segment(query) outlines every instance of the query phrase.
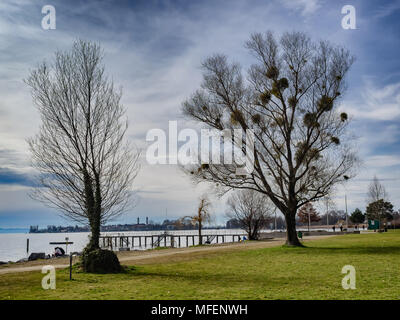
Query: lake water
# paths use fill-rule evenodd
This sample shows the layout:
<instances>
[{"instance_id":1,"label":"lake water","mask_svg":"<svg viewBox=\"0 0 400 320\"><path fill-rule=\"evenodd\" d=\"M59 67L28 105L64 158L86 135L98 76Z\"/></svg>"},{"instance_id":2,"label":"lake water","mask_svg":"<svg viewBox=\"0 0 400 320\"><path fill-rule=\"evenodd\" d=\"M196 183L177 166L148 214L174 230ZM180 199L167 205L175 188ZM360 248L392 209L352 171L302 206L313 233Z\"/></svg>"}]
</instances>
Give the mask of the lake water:
<instances>
[{"instance_id":1,"label":"lake water","mask_svg":"<svg viewBox=\"0 0 400 320\"><path fill-rule=\"evenodd\" d=\"M35 233L31 234L27 233L0 233L0 261L16 261L23 258L27 258L31 252L44 252L51 255L57 245L50 245L49 242L63 242L67 236L73 244L68 246L68 252L81 251L85 247L89 240L89 233ZM144 236L161 235L165 231L151 231L133 232L106 232L101 234L104 235ZM244 235L244 231L239 229L207 229L202 231L203 235L227 234ZM198 235L198 230L181 230L177 231L168 231L168 234L175 235ZM135 249L142 250L152 248L149 242L145 248L143 240L140 248L137 238L135 241ZM181 246L186 246L185 237L182 237ZM232 237L227 236L225 241L228 242L232 241ZM27 239L29 239L29 252L27 252ZM65 249L65 244L59 246ZM189 239L189 244L192 245L191 239ZM197 244L198 239L195 239L195 244ZM167 240L167 246L171 245ZM163 240L160 246L164 246ZM213 243L217 242L214 238Z\"/></svg>"}]
</instances>

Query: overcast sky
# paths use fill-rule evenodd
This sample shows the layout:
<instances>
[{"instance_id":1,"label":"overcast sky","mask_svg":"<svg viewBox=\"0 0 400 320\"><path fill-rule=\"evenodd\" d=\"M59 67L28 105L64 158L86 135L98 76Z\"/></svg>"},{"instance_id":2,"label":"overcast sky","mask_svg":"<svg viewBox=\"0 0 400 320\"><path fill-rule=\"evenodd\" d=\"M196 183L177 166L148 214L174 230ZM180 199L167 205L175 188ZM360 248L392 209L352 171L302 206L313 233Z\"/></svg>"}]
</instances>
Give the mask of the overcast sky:
<instances>
[{"instance_id":1,"label":"overcast sky","mask_svg":"<svg viewBox=\"0 0 400 320\"><path fill-rule=\"evenodd\" d=\"M32 172L26 140L38 132L40 123L38 114L32 103L29 90L22 81L35 66L45 59L49 61L56 50L68 50L76 38L98 41L104 49L106 70L117 85L123 88L123 103L127 110L130 125L127 137L144 150L147 146L145 139L147 131L154 128L167 129L169 120L178 120L178 129L190 127L179 112L182 101L200 86L201 79L200 62L212 53L225 53L245 69L254 61L243 46L251 33L272 30L277 36L286 31L299 30L307 32L314 40L325 39L346 46L357 59L348 77L348 89L340 107L353 118L350 130L358 136L357 147L364 164L357 177L347 184L349 213L357 207L365 210L367 186L375 174L384 184L396 209L400 208L400 62L399 57L400 1L259 0L245 1L232 0L188 1L108 1L0 0L0 138L0 227L26 227L30 225L69 224L58 216L58 212L30 199L26 193L30 189ZM208 186L194 186L176 166L170 165L149 166L142 158L142 169L135 182L139 198L137 207L115 222L135 222L138 215L143 221L146 216L155 221L187 215L194 212L199 197ZM356 8L356 30L344 30L341 24L341 8L350 3ZM41 25L43 16L41 12L43 5L53 5L56 10L56 30L44 30ZM214 199L214 212L219 224L225 220L224 199ZM344 187L338 187L335 198L337 209L344 209Z\"/></svg>"}]
</instances>

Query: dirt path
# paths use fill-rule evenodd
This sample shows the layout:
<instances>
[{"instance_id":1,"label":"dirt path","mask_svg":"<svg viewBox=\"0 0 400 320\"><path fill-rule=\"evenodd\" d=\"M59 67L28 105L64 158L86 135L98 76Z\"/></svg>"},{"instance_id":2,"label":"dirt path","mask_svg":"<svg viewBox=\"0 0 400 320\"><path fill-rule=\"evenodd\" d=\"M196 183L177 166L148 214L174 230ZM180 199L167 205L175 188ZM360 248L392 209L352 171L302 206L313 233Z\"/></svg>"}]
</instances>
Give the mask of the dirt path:
<instances>
[{"instance_id":1,"label":"dirt path","mask_svg":"<svg viewBox=\"0 0 400 320\"><path fill-rule=\"evenodd\" d=\"M273 247L281 245L284 243L284 239L273 239L266 241L253 241L242 243L229 243L199 247L177 248L171 248L158 250L136 251L118 252L117 254L120 262L126 265L160 262L176 260L185 260L205 256L211 253L218 253L219 251L230 252L251 249L255 249ZM58 269L69 267L69 258L62 258L58 259L41 260L16 264L9 264L0 267L0 275L4 274L34 271L40 271L44 265L51 265ZM304 239L306 242L310 240L315 240L332 236L310 236ZM77 258L73 258L75 263Z\"/></svg>"}]
</instances>

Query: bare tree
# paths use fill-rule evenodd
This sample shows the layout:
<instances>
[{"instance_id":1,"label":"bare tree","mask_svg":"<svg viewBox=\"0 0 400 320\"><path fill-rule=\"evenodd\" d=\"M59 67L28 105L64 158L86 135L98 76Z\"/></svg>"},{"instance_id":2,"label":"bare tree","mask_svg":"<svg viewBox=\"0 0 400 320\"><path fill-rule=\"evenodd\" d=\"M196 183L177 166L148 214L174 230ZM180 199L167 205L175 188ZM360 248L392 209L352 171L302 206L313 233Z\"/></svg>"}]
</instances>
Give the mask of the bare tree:
<instances>
[{"instance_id":1,"label":"bare tree","mask_svg":"<svg viewBox=\"0 0 400 320\"><path fill-rule=\"evenodd\" d=\"M212 219L210 211L211 207L211 203L207 197L203 195L200 199L199 204L197 210L197 214L192 216L184 216L179 220L183 223L185 220L189 219L193 225L198 225L199 239L199 245L203 245L202 238L202 229L204 224L211 222Z\"/></svg>"},{"instance_id":2,"label":"bare tree","mask_svg":"<svg viewBox=\"0 0 400 320\"><path fill-rule=\"evenodd\" d=\"M373 179L373 180L370 184L368 189L368 193L367 197L368 199L368 203L377 202L375 201L384 200L388 200L387 198L388 196L385 188L380 182L376 175Z\"/></svg>"},{"instance_id":3,"label":"bare tree","mask_svg":"<svg viewBox=\"0 0 400 320\"><path fill-rule=\"evenodd\" d=\"M271 202L268 197L259 192L252 190L240 190L231 195L227 202L229 212L227 213L228 217L235 219L240 223L242 227L247 233L250 240L257 240L259 237L259 233L271 220L274 205Z\"/></svg>"},{"instance_id":4,"label":"bare tree","mask_svg":"<svg viewBox=\"0 0 400 320\"><path fill-rule=\"evenodd\" d=\"M333 195L331 194L327 194L325 197L321 198L319 202L318 203L320 211L325 211L325 214L321 215L321 220L323 216L324 218L323 222L327 221L326 222L327 227L329 224L329 212L335 209L336 209L336 204L334 200L333 199Z\"/></svg>"},{"instance_id":5,"label":"bare tree","mask_svg":"<svg viewBox=\"0 0 400 320\"><path fill-rule=\"evenodd\" d=\"M298 210L298 214L299 218L302 223L307 223L308 227L308 231L310 231L310 228L311 222L317 222L321 220L321 218L319 214L312 204L311 202L305 204Z\"/></svg>"},{"instance_id":6,"label":"bare tree","mask_svg":"<svg viewBox=\"0 0 400 320\"><path fill-rule=\"evenodd\" d=\"M222 193L232 189L246 189L255 190L267 196L285 216L287 228L287 245L301 246L296 233L296 212L303 204L320 199L330 192L332 186L343 180L344 175L353 176L352 168L357 161L349 142L351 138L345 134L349 122L347 113L337 111L338 102L346 87L345 77L354 59L346 49L332 45L325 41L314 43L304 34L299 32L285 33L278 42L270 31L264 35L257 33L252 35L246 46L257 59L257 63L250 67L247 78L243 77L240 66L235 63L229 63L225 55L214 55L205 60L202 65L204 71L202 87L183 103L183 114L210 127L224 132L236 129L251 130L254 134L254 154L245 154L254 160L254 170L246 175L235 175L238 165L212 163L198 167L186 166L185 170L197 182L206 181L214 183ZM242 148L238 142L237 147Z\"/></svg>"},{"instance_id":7,"label":"bare tree","mask_svg":"<svg viewBox=\"0 0 400 320\"><path fill-rule=\"evenodd\" d=\"M370 219L375 217L379 220L379 224L381 229L381 218L385 216L385 204L391 204L387 201L388 199L388 195L384 186L380 182L376 175L374 177L370 184L368 188L367 200L368 204L366 209L367 211L367 217Z\"/></svg>"},{"instance_id":8,"label":"bare tree","mask_svg":"<svg viewBox=\"0 0 400 320\"><path fill-rule=\"evenodd\" d=\"M32 197L60 210L64 216L78 222L89 224L91 229L91 240L87 247L88 251L99 248L100 226L108 220L116 217L131 207L133 198L132 183L138 171L138 159L139 153L123 141L128 125L123 107L120 102L121 92L115 90L113 82L107 78L102 61L103 54L98 44L79 40L74 43L71 51L56 53L52 64L42 63L36 70L32 71L26 81L31 88L33 100L39 111L42 123L39 133L29 140L33 166L39 171L37 187L32 191Z\"/></svg>"}]
</instances>

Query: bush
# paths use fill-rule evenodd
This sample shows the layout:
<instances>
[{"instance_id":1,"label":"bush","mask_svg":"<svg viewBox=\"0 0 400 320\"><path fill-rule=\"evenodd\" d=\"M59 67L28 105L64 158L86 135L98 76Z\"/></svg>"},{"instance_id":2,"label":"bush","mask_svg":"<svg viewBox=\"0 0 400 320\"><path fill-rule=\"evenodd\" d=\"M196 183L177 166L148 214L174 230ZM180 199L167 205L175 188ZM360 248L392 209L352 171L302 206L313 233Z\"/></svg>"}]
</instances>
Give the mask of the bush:
<instances>
[{"instance_id":1,"label":"bush","mask_svg":"<svg viewBox=\"0 0 400 320\"><path fill-rule=\"evenodd\" d=\"M90 251L84 250L82 257L82 265L83 271L91 273L118 273L122 271L122 268L116 255L114 252L109 250L96 249Z\"/></svg>"}]
</instances>

